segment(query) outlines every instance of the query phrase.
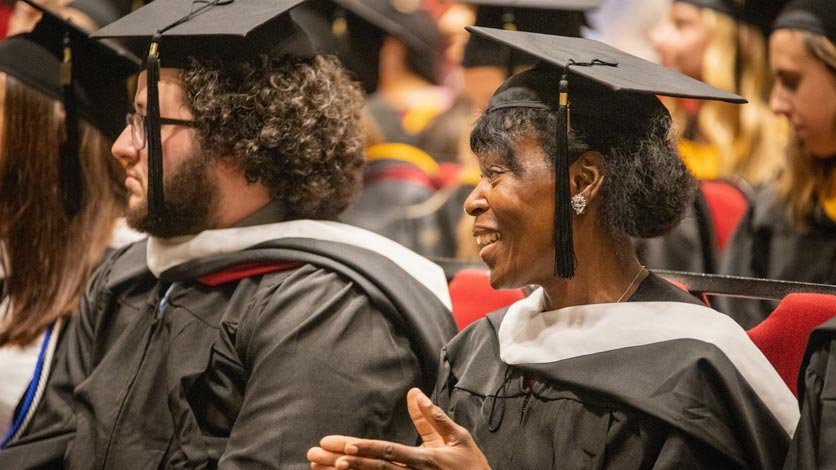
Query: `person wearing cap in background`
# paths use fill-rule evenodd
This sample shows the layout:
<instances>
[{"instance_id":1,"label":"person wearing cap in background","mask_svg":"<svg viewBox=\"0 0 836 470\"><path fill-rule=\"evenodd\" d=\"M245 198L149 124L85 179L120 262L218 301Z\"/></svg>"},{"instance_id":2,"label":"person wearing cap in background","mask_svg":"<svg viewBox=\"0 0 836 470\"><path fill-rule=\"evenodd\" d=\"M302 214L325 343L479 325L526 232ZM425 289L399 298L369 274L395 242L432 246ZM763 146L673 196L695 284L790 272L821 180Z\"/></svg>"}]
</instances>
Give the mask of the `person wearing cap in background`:
<instances>
[{"instance_id":1,"label":"person wearing cap in background","mask_svg":"<svg viewBox=\"0 0 836 470\"><path fill-rule=\"evenodd\" d=\"M332 0L339 6L333 26L334 32L340 40L340 57L349 69L357 75L369 95L367 105L376 129L369 134L386 143L404 143L421 148L421 132L434 116L447 109L451 102L450 92L439 86L441 53L441 36L435 21L421 5L420 0Z\"/></svg>"},{"instance_id":2,"label":"person wearing cap in background","mask_svg":"<svg viewBox=\"0 0 836 470\"><path fill-rule=\"evenodd\" d=\"M666 19L649 33L662 65L717 87L738 93L749 101L748 105L741 107L719 102L703 103L685 100L671 100L666 103L682 131L680 150L690 170L699 179L736 178L753 187L768 182L782 166L782 150L785 143L785 126L769 111L768 98L771 82L768 62L766 37L783 1L675 0Z\"/></svg>"},{"instance_id":3,"label":"person wearing cap in background","mask_svg":"<svg viewBox=\"0 0 836 470\"><path fill-rule=\"evenodd\" d=\"M545 62L506 80L475 127L470 139L484 176L464 205L475 218L473 229L494 288L517 288L532 284L540 286L530 296L471 325L446 346L435 394L437 408L418 390L409 391L409 410L425 445L414 447L342 436L326 436L308 454L313 469L415 468L419 469L742 468L780 469L799 415L792 393L739 325L643 268L636 257L629 237L652 237L671 229L690 202L696 183L675 151L669 114L655 94L739 102L744 99L594 41L474 27L472 33L538 56Z\"/></svg>"},{"instance_id":4,"label":"person wearing cap in background","mask_svg":"<svg viewBox=\"0 0 836 470\"><path fill-rule=\"evenodd\" d=\"M769 110L767 100L771 84L765 36L783 1L675 0L667 17L652 30L649 35L663 65L722 89L735 92L746 98L750 104L741 107L719 102L702 102L677 98L665 100L679 131L679 149L690 171L700 180L721 179L748 196L753 188L765 183L774 177L783 164L782 152L787 138L786 125ZM640 259L651 268L710 273L717 273L720 247L706 195L699 191L693 205L679 226L668 235L657 239L636 241Z\"/></svg>"},{"instance_id":5,"label":"person wearing cap in background","mask_svg":"<svg viewBox=\"0 0 836 470\"><path fill-rule=\"evenodd\" d=\"M367 133L366 166L363 191L341 218L346 222L385 236L425 256L447 256L451 251L440 238L437 220L420 207L432 198L440 186L438 160L423 147L428 141L424 131L436 116L450 106L453 95L448 89L439 85L442 43L436 22L417 0L333 0L331 8L322 8L322 15L330 19L339 57L364 85L368 93L364 123Z\"/></svg>"},{"instance_id":6,"label":"person wearing cap in background","mask_svg":"<svg viewBox=\"0 0 836 470\"><path fill-rule=\"evenodd\" d=\"M128 108L126 78L139 70L139 60L131 54L100 43L48 11L32 32L14 36L0 42L0 174L0 274L0 388L0 448L9 445L22 433L41 397L34 392L48 380L52 360L68 320L78 306L88 279L109 248L119 248L127 232L116 222L125 209L124 168L107 154L120 129L119 121Z\"/></svg>"},{"instance_id":7,"label":"person wearing cap in background","mask_svg":"<svg viewBox=\"0 0 836 470\"><path fill-rule=\"evenodd\" d=\"M287 13L301 0L215 1L157 0L95 33L94 37L128 38L136 49L148 51L146 68L139 76L133 111L113 147L113 155L127 166L128 222L149 234L148 239L119 250L105 261L91 281L43 399L31 428L16 444L0 452L0 468L28 468L62 464L70 468L142 469L179 467L308 468L304 453L324 433L347 432L414 443L415 435L405 408L405 393L410 387L433 388L440 348L455 331L444 273L437 265L380 236L332 221L356 193L362 168L361 92L334 58L315 56Z\"/></svg>"},{"instance_id":8,"label":"person wearing cap in background","mask_svg":"<svg viewBox=\"0 0 836 470\"><path fill-rule=\"evenodd\" d=\"M786 151L785 169L777 179L756 192L749 210L739 224L721 261L721 272L725 274L830 284L836 284L836 159L836 39L836 4L829 0L811 0L791 2L777 18L770 39L770 62L774 79L770 105L775 113L785 117L793 129L793 139ZM719 299L718 307L746 327L754 326L766 317L776 306L775 302L738 299Z\"/></svg>"},{"instance_id":9,"label":"person wearing cap in background","mask_svg":"<svg viewBox=\"0 0 836 470\"><path fill-rule=\"evenodd\" d=\"M733 245L740 260L729 259L728 266L744 267L746 259L766 268L768 274L781 278L786 275L816 282L836 283L833 261L836 254L836 4L828 0L796 0L788 5L777 18L770 39L770 61L775 80L770 103L774 111L788 118L794 130L794 140L788 151L786 170L771 187L758 194L751 212L740 226ZM785 470L815 470L836 468L836 413L832 398L836 392L836 319L831 319L812 333L808 340L798 379L798 398L801 409L801 418L786 461ZM767 243L758 245L752 235L765 236Z\"/></svg>"}]
</instances>

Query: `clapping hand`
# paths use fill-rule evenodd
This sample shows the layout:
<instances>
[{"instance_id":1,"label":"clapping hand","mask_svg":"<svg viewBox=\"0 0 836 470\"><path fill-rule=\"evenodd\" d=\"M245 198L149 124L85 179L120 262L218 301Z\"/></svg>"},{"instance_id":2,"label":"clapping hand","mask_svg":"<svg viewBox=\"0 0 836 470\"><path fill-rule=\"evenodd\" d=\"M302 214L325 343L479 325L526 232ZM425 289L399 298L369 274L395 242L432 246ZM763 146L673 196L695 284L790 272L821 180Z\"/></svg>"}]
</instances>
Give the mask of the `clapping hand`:
<instances>
[{"instance_id":1,"label":"clapping hand","mask_svg":"<svg viewBox=\"0 0 836 470\"><path fill-rule=\"evenodd\" d=\"M372 470L435 469L441 470L466 468L476 470L489 470L488 462L467 430L458 425L418 389L412 388L407 395L408 410L414 425L424 444L418 448L385 441L360 439L346 436L326 436L320 442L320 447L315 447L309 450L307 456L313 470L343 470L352 469L361 470L368 469Z\"/></svg>"}]
</instances>

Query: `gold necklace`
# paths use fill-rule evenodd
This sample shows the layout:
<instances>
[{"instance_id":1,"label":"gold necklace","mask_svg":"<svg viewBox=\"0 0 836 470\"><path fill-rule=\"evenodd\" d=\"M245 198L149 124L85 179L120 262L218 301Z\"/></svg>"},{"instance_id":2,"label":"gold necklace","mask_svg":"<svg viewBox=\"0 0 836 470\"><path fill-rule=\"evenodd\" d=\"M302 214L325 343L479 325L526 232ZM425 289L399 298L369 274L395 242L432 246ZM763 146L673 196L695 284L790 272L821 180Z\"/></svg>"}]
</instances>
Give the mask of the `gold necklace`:
<instances>
[{"instance_id":1,"label":"gold necklace","mask_svg":"<svg viewBox=\"0 0 836 470\"><path fill-rule=\"evenodd\" d=\"M616 303L620 303L632 288L642 273L645 272L645 267L643 264L640 269L617 301Z\"/></svg>"}]
</instances>

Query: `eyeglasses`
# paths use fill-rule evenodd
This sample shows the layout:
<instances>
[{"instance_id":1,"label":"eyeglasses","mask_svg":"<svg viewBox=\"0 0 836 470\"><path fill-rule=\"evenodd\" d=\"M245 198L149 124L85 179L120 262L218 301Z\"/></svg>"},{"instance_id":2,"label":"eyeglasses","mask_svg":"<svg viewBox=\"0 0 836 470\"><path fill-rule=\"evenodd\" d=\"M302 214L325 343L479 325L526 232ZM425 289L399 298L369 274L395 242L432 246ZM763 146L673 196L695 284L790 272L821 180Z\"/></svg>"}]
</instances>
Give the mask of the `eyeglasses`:
<instances>
[{"instance_id":1,"label":"eyeglasses","mask_svg":"<svg viewBox=\"0 0 836 470\"><path fill-rule=\"evenodd\" d=\"M147 138L146 127L147 129L147 116L136 113L127 113L126 118L126 125L130 127L133 146L138 150L142 150L146 146ZM181 126L194 127L195 121L187 120L164 118L160 117L160 125L177 125Z\"/></svg>"}]
</instances>

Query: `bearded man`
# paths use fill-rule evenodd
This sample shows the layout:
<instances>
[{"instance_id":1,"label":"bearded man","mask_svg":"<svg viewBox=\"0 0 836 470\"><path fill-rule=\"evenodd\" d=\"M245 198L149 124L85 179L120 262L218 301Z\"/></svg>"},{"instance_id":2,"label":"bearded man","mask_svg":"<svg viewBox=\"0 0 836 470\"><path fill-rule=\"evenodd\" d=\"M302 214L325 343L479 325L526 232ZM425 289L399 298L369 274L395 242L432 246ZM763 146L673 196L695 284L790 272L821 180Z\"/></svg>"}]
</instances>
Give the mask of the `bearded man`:
<instances>
[{"instance_id":1,"label":"bearded man","mask_svg":"<svg viewBox=\"0 0 836 470\"><path fill-rule=\"evenodd\" d=\"M363 158L360 124L361 92L334 58L306 54L287 12L301 0L260 0L193 3L187 0L156 0L96 34L147 38L155 33L146 71L140 73L133 111L112 152L127 167L128 223L150 235L147 240L115 252L96 272L79 311L63 337L45 397L21 439L0 454L0 468L28 468L62 464L70 468L310 468L304 454L324 434L398 436L405 443L416 439L402 399L409 387L433 388L440 348L455 332L444 275L439 267L390 240L334 221L359 189ZM237 28L247 21L258 34L222 35L212 28Z\"/></svg>"}]
</instances>

